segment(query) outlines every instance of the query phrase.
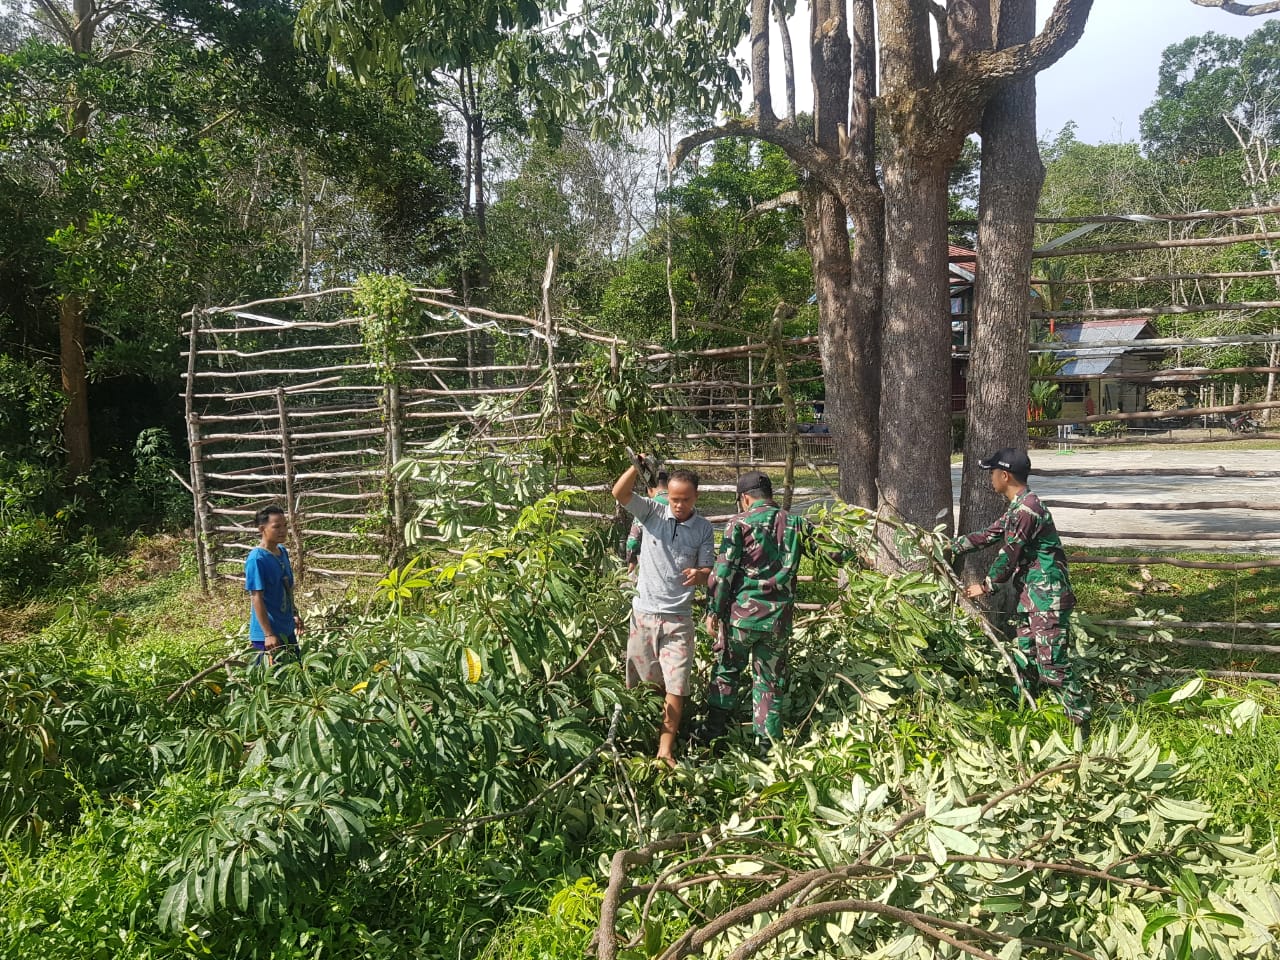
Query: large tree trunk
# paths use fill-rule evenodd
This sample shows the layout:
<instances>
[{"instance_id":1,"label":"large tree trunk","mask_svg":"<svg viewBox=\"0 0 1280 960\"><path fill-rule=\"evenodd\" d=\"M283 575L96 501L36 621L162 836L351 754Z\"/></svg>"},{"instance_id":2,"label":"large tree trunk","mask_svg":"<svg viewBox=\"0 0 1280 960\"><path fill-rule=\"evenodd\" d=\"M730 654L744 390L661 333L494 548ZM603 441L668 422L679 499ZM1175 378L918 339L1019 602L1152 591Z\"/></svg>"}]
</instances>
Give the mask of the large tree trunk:
<instances>
[{"instance_id":1,"label":"large tree trunk","mask_svg":"<svg viewBox=\"0 0 1280 960\"><path fill-rule=\"evenodd\" d=\"M874 507L876 500L875 484L878 442L879 354L878 334L879 310L879 249L869 252L861 250L851 258L846 208L836 197L812 182L802 191L808 247L813 261L814 281L820 319L819 336L825 383L825 414L831 426L839 472L840 497L848 502ZM867 273L874 273L874 289L868 289ZM872 263L855 263L859 255Z\"/></svg>"},{"instance_id":2,"label":"large tree trunk","mask_svg":"<svg viewBox=\"0 0 1280 960\"><path fill-rule=\"evenodd\" d=\"M950 529L952 496L949 464L950 446L950 329L947 266L947 165L939 158L914 150L909 142L901 142L885 165L884 182L886 221L885 231L879 477L880 490L889 507L906 519L929 529L942 520Z\"/></svg>"},{"instance_id":3,"label":"large tree trunk","mask_svg":"<svg viewBox=\"0 0 1280 960\"><path fill-rule=\"evenodd\" d=\"M1027 443L1028 360L1031 254L1034 237L1034 218L1044 174L1036 137L1036 99L1034 78L1006 85L987 105L982 124L982 156L973 335L968 377L964 466L959 527L966 532L986 527L1007 505L991 490L989 474L978 466L978 461L1003 447L1025 447ZM1034 33L1034 4L1028 0L1002 0L998 44L1003 47L1028 40ZM970 554L965 563L965 576L975 580L985 572L986 557Z\"/></svg>"}]
</instances>

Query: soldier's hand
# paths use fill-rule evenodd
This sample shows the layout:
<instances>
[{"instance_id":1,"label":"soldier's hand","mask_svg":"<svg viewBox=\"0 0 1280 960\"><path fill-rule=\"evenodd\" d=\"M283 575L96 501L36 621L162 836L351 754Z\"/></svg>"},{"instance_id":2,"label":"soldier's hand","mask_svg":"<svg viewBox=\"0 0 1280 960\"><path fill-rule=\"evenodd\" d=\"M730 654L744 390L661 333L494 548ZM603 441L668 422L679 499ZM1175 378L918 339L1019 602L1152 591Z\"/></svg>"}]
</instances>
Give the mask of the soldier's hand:
<instances>
[{"instance_id":1,"label":"soldier's hand","mask_svg":"<svg viewBox=\"0 0 1280 960\"><path fill-rule=\"evenodd\" d=\"M713 614L707 614L705 621L705 626L708 632L714 637L718 635L719 625L718 618Z\"/></svg>"},{"instance_id":2,"label":"soldier's hand","mask_svg":"<svg viewBox=\"0 0 1280 960\"><path fill-rule=\"evenodd\" d=\"M974 583L965 588L965 595L970 599L976 599L986 595L986 591L985 586L981 583Z\"/></svg>"}]
</instances>

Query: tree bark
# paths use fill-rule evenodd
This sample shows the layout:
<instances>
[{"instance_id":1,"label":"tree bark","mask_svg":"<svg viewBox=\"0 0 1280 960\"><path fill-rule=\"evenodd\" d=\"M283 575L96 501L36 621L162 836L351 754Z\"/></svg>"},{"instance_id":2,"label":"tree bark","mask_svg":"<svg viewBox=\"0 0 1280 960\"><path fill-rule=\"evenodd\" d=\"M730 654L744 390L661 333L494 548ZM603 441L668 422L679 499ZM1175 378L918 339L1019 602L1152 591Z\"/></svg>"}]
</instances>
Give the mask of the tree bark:
<instances>
[{"instance_id":1,"label":"tree bark","mask_svg":"<svg viewBox=\"0 0 1280 960\"><path fill-rule=\"evenodd\" d=\"M1034 218L1044 174L1036 136L1036 98L1034 78L1007 84L988 104L982 122L982 156L973 333L966 394L966 426L959 528L965 532L985 528L1007 505L991 489L989 475L977 462L1002 447L1025 447L1027 443L1028 361L1031 255L1034 237ZM998 44L1003 47L1029 40L1034 33L1035 10L1033 0L1001 0L998 22ZM964 573L969 581L984 575L987 556L972 554L966 558Z\"/></svg>"},{"instance_id":2,"label":"tree bark","mask_svg":"<svg viewBox=\"0 0 1280 960\"><path fill-rule=\"evenodd\" d=\"M950 529L952 496L949 464L951 427L950 408L951 349L947 263L947 164L944 159L914 150L909 142L902 142L885 164L884 185L886 216L884 270L879 475L880 491L890 507L901 517L928 529L943 521Z\"/></svg>"},{"instance_id":3,"label":"tree bark","mask_svg":"<svg viewBox=\"0 0 1280 960\"><path fill-rule=\"evenodd\" d=\"M853 273L846 209L831 193L810 181L802 192L807 245L812 258L815 290L820 320L819 339L825 384L825 416L831 428L839 474L839 495L848 502L875 506L875 477L877 425L876 406L867 404L867 379L878 385L878 372L875 357L859 350L859 334L871 325L854 318Z\"/></svg>"}]
</instances>

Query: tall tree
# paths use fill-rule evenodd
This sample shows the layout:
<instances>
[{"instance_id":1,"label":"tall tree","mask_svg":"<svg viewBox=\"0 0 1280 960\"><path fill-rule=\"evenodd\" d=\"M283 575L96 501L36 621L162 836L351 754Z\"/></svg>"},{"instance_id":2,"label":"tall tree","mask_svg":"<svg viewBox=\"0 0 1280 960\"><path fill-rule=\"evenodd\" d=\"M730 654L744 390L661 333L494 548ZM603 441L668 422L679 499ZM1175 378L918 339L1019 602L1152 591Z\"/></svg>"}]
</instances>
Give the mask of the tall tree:
<instances>
[{"instance_id":1,"label":"tall tree","mask_svg":"<svg viewBox=\"0 0 1280 960\"><path fill-rule=\"evenodd\" d=\"M990 475L978 467L979 460L997 448L1022 446L1026 441L1030 284L1034 218L1044 175L1036 134L1036 94L1034 77L1007 84L986 106L981 127L982 150L973 338L968 369L965 445L959 525L962 530L982 529L1007 506L990 487ZM1003 48L1028 41L1034 34L1034 5L1016 0L1001 0L997 23L997 45ZM972 554L965 567L972 576L984 558Z\"/></svg>"},{"instance_id":2,"label":"tall tree","mask_svg":"<svg viewBox=\"0 0 1280 960\"><path fill-rule=\"evenodd\" d=\"M1273 144L1280 143L1280 20L1267 23L1244 39L1212 33L1194 36L1167 48L1162 55L1155 101L1141 116L1142 138L1151 150L1183 160L1212 156L1239 149L1241 139L1259 138Z\"/></svg>"},{"instance_id":3,"label":"tall tree","mask_svg":"<svg viewBox=\"0 0 1280 960\"><path fill-rule=\"evenodd\" d=\"M1059 59L1079 39L1092 0L1058 0L1041 33L1025 42L996 50L992 0L963 0L943 6L911 0L853 0L848 8L837 0L815 0L811 5L811 65L816 107L811 125L776 116L771 100L768 0L754 0L737 34L723 20L709 24L708 58L745 33L750 39L753 113L689 135L675 152L678 159L697 145L722 137L754 137L781 145L807 180L809 237L822 322L828 397L838 446L858 459L841 461L841 494L864 503L876 502L875 488L905 517L928 524L950 511L949 308L947 269L947 179L968 134L976 129L988 99L1007 83L1028 77ZM689 49L680 35L688 20L707 22L691 8L683 18L671 14L637 41L633 22L623 44L613 34L605 68L625 93L641 87L691 99L708 94L691 86L702 65L671 53ZM882 165L873 163L879 123L884 125ZM940 47L934 56L931 27L936 27ZM851 251L846 223L851 220L855 231Z\"/></svg>"},{"instance_id":4,"label":"tall tree","mask_svg":"<svg viewBox=\"0 0 1280 960\"><path fill-rule=\"evenodd\" d=\"M430 266L439 253L441 215L456 201L456 179L439 120L425 106L392 104L379 85L323 87L324 64L299 54L293 43L293 12L272 0L246 0L238 6L193 0L115 5L101 16L85 55L68 56L68 35L84 47L83 34L67 33L55 5L44 8L45 25L0 59L0 210L14 227L0 239L0 312L9 313L14 329L1 331L0 351L37 357L61 336L61 363L68 401L65 432L70 474L82 477L93 457L123 443L131 446L139 428L163 422L163 401L172 395L179 367L178 316L195 302L280 292L312 267L317 277L367 269L363 256L394 269ZM78 109L66 114L69 89Z\"/></svg>"}]
</instances>

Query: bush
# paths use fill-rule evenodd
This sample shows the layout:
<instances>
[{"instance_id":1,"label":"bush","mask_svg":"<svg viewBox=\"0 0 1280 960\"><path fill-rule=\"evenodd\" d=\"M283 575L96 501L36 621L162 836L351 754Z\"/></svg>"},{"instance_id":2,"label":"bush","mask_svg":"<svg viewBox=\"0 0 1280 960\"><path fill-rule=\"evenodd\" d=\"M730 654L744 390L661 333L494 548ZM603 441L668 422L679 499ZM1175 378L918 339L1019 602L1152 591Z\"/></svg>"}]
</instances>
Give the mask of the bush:
<instances>
[{"instance_id":1,"label":"bush","mask_svg":"<svg viewBox=\"0 0 1280 960\"><path fill-rule=\"evenodd\" d=\"M1098 437L1116 437L1124 435L1127 430L1127 425L1125 421L1119 420L1106 420L1095 422L1089 425L1091 434Z\"/></svg>"}]
</instances>

